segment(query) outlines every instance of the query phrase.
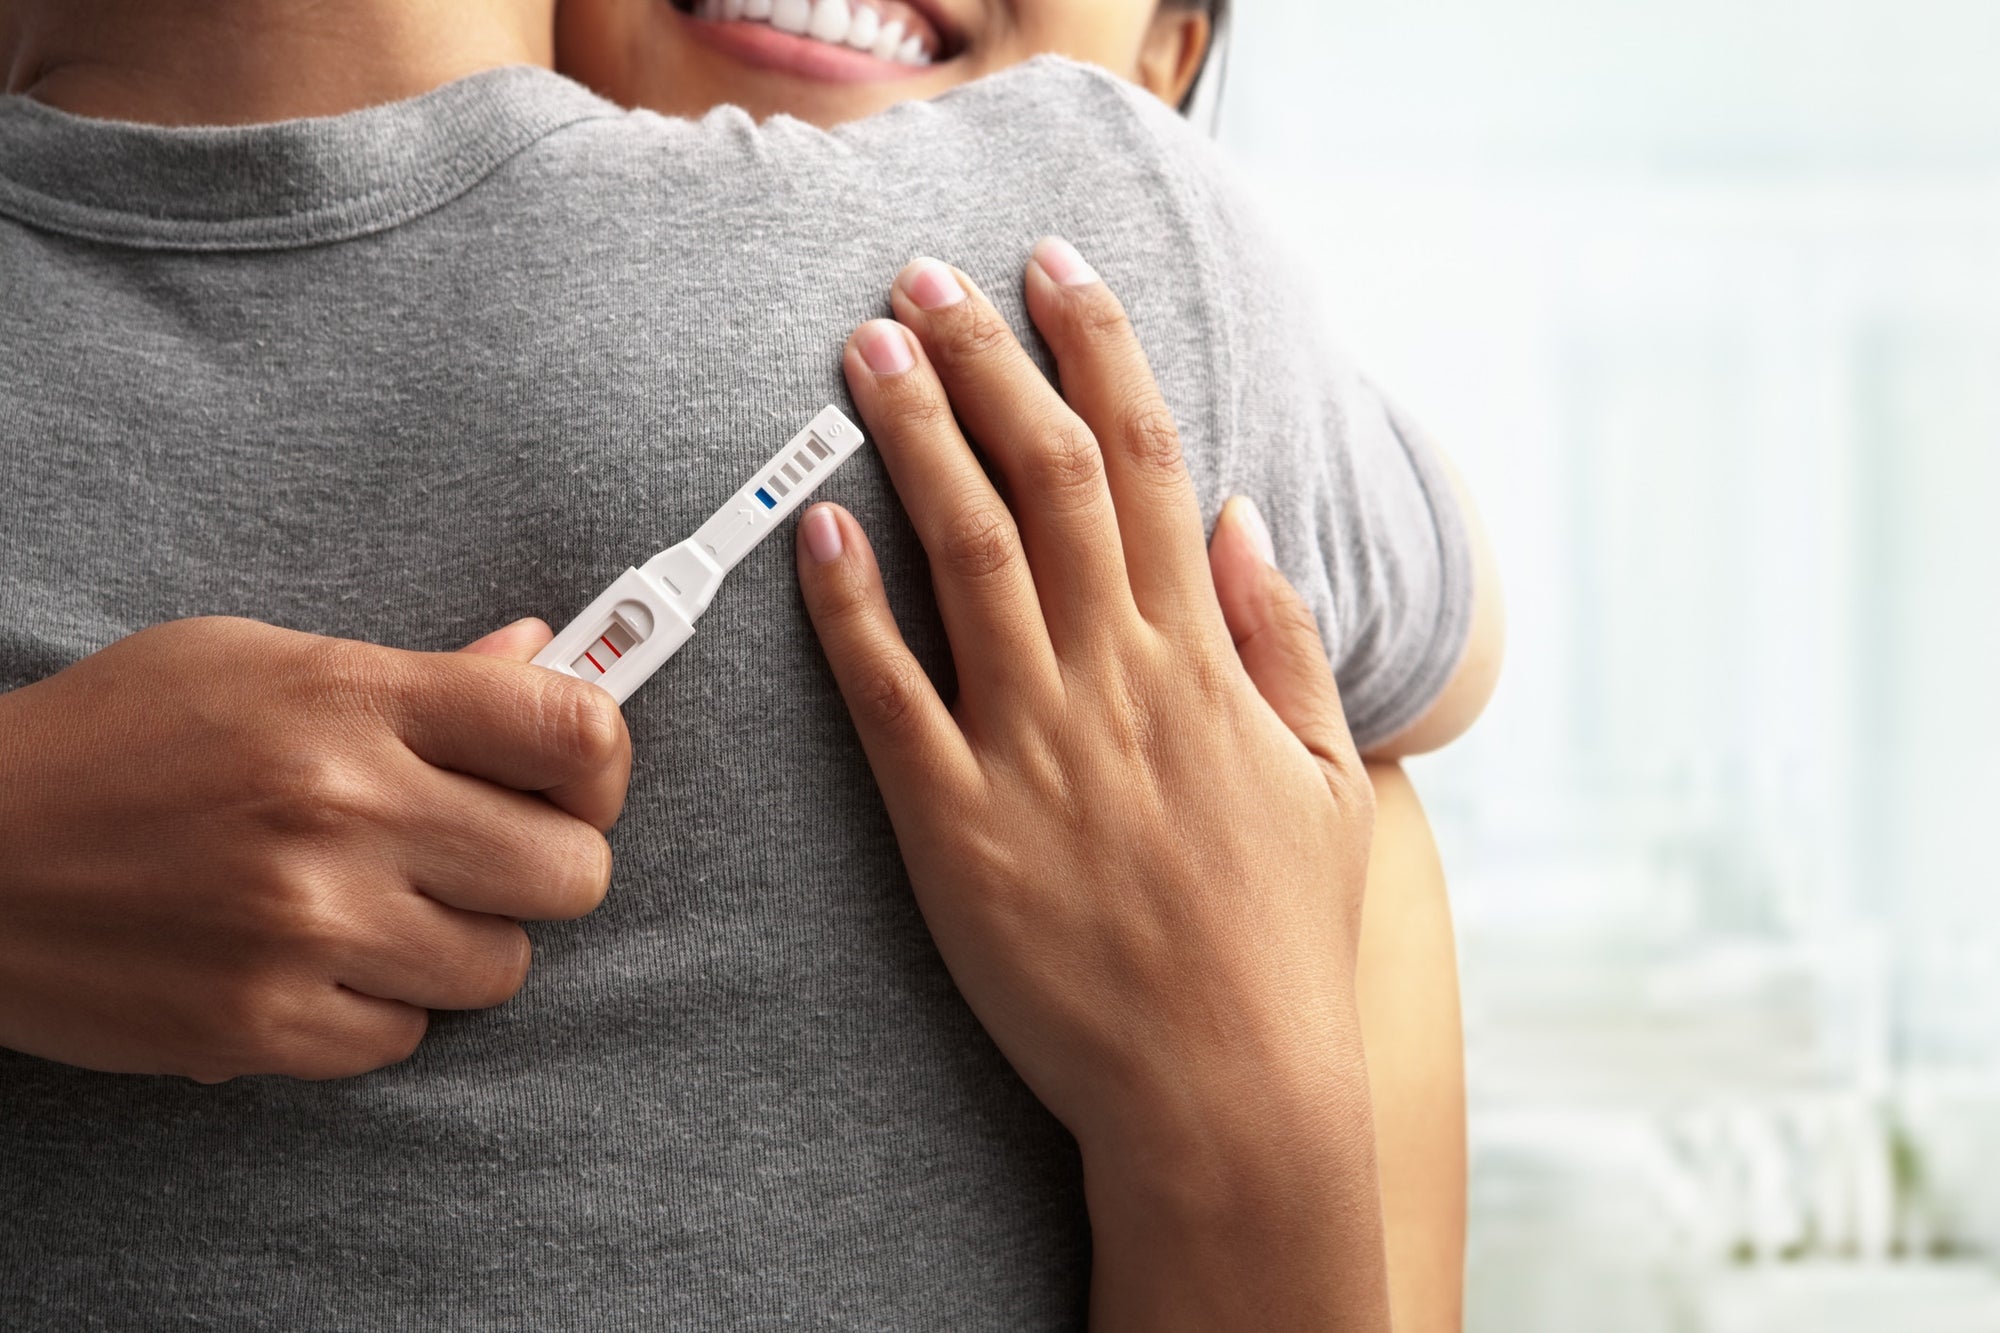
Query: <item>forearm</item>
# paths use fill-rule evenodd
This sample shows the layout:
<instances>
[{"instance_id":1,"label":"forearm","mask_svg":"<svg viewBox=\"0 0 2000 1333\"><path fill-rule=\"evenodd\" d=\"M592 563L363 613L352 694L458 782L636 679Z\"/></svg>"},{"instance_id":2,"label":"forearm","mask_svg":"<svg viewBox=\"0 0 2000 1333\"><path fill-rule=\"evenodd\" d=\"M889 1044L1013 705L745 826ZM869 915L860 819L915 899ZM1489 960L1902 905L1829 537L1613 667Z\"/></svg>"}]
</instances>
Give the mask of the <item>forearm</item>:
<instances>
[{"instance_id":1,"label":"forearm","mask_svg":"<svg viewBox=\"0 0 2000 1333\"><path fill-rule=\"evenodd\" d=\"M1399 765L1370 765L1377 815L1360 939L1356 999L1367 1072L1333 1077L1321 1116L1288 1125L1271 1101L1243 1097L1240 1122L1117 1159L1107 1152L1087 1166L1095 1249L1092 1321L1094 1329L1257 1327L1365 1328L1394 1326L1398 1333L1453 1333L1462 1326L1466 1178L1463 1052L1453 936L1442 866L1417 794ZM1386 1252L1388 1315L1378 1306L1378 1256ZM1372 1125L1373 1143L1356 1137Z\"/></svg>"},{"instance_id":2,"label":"forearm","mask_svg":"<svg viewBox=\"0 0 2000 1333\"><path fill-rule=\"evenodd\" d=\"M1092 1330L1205 1330L1235 1328L1375 1331L1390 1328L1381 1203L1369 1091L1357 1015L1348 1007L1320 1026L1323 1044L1314 1057L1285 1070L1234 1072L1210 1098L1194 1076L1145 1126L1114 1144L1085 1146L1085 1178L1093 1236Z\"/></svg>"},{"instance_id":3,"label":"forearm","mask_svg":"<svg viewBox=\"0 0 2000 1333\"><path fill-rule=\"evenodd\" d=\"M1376 1145L1383 1194L1392 1313L1397 1333L1455 1333L1463 1326L1463 1275L1466 1217L1466 1134L1463 1047L1453 930L1443 870L1418 796L1399 765L1371 765L1377 817L1361 931L1357 991L1375 1115Z\"/></svg>"}]
</instances>

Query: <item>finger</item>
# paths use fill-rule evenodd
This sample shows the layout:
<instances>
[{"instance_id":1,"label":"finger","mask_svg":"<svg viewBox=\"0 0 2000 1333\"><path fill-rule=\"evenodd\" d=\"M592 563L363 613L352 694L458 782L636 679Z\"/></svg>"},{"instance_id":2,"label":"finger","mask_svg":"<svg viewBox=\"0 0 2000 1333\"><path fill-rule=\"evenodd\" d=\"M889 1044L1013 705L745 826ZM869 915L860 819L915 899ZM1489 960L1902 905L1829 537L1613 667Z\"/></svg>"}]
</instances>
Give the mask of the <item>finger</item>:
<instances>
[{"instance_id":1,"label":"finger","mask_svg":"<svg viewBox=\"0 0 2000 1333\"><path fill-rule=\"evenodd\" d=\"M379 930L337 963L334 980L356 993L431 1009L475 1009L495 1006L514 996L525 981L533 953L529 937L519 925L503 916L457 911L411 890L379 902L375 918Z\"/></svg>"},{"instance_id":2,"label":"finger","mask_svg":"<svg viewBox=\"0 0 2000 1333\"><path fill-rule=\"evenodd\" d=\"M1182 454L1178 428L1120 301L1068 243L1051 237L1038 246L1028 266L1025 289L1029 312L1057 360L1064 399L1093 433L1102 451L1109 492L1114 502L1132 596L1141 613L1155 623L1194 623L1220 635L1205 555L1201 509Z\"/></svg>"},{"instance_id":3,"label":"finger","mask_svg":"<svg viewBox=\"0 0 2000 1333\"><path fill-rule=\"evenodd\" d=\"M1030 359L1009 326L967 277L934 259L918 259L899 274L890 299L897 316L918 337L966 431L1004 475L1045 616L1059 654L1067 644L1101 642L1131 599L1118 523L1097 439Z\"/></svg>"},{"instance_id":4,"label":"finger","mask_svg":"<svg viewBox=\"0 0 2000 1333\"><path fill-rule=\"evenodd\" d=\"M553 633L546 623L535 617L527 617L488 634L459 650L463 653L488 656L519 662L529 662L553 639Z\"/></svg>"},{"instance_id":5,"label":"finger","mask_svg":"<svg viewBox=\"0 0 2000 1333\"><path fill-rule=\"evenodd\" d=\"M1046 623L1013 516L960 433L933 368L907 330L890 321L873 321L854 332L843 359L850 391L929 557L940 612L953 650L962 695L974 700L1026 684L1056 680L1056 666Z\"/></svg>"},{"instance_id":6,"label":"finger","mask_svg":"<svg viewBox=\"0 0 2000 1333\"><path fill-rule=\"evenodd\" d=\"M426 1009L399 1001L361 994L336 985L328 988L333 994L316 994L311 997L313 1008L309 1023L314 1039L297 1043L274 1067L253 1071L313 1080L353 1077L400 1062L413 1054L427 1032L429 1015ZM213 1082L225 1080L203 1077L197 1081Z\"/></svg>"},{"instance_id":7,"label":"finger","mask_svg":"<svg viewBox=\"0 0 2000 1333\"><path fill-rule=\"evenodd\" d=\"M526 617L491 633L458 650L462 654L487 657L518 663L530 663L555 636L547 623L536 617ZM603 774L592 775L583 784L561 783L544 791L548 801L561 811L588 818L592 824L615 819L622 804L624 788L621 782L614 793L603 782ZM562 907L545 915L540 911L509 911L504 914L526 919L563 919L592 911L602 897L601 887L595 900L574 911ZM468 904L459 904L473 910L491 910ZM629 775L629 747L624 771Z\"/></svg>"},{"instance_id":8,"label":"finger","mask_svg":"<svg viewBox=\"0 0 2000 1333\"><path fill-rule=\"evenodd\" d=\"M1359 763L1345 721L1332 670L1313 614L1272 561L1269 532L1252 501L1238 496L1225 504L1210 551L1214 591L1242 664L1266 702L1308 750L1336 775L1356 773Z\"/></svg>"},{"instance_id":9,"label":"finger","mask_svg":"<svg viewBox=\"0 0 2000 1333\"><path fill-rule=\"evenodd\" d=\"M902 638L886 600L874 556L856 521L836 504L818 504L809 509L798 530L797 559L802 591L810 615L892 816L905 802L967 778L974 770L973 757L958 726Z\"/></svg>"},{"instance_id":10,"label":"finger","mask_svg":"<svg viewBox=\"0 0 2000 1333\"><path fill-rule=\"evenodd\" d=\"M622 807L630 774L630 739L617 705L604 690L559 672L487 656L462 653L400 654L402 671L387 703L403 743L427 763L522 791L540 792L558 807L603 831L611 827Z\"/></svg>"},{"instance_id":11,"label":"finger","mask_svg":"<svg viewBox=\"0 0 2000 1333\"><path fill-rule=\"evenodd\" d=\"M419 891L449 907L525 920L566 920L586 915L601 904L609 885L612 863L610 846L601 832L543 799L460 774L420 765L411 787L402 858L403 872Z\"/></svg>"}]
</instances>

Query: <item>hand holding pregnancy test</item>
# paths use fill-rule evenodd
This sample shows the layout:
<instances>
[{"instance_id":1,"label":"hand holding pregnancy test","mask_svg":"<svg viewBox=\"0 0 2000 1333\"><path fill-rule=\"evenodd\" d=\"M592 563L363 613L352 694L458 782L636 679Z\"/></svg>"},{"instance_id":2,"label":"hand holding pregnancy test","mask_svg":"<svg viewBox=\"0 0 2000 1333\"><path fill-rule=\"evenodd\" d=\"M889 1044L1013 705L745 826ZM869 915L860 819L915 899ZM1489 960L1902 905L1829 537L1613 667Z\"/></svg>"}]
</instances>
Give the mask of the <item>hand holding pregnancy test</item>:
<instances>
[{"instance_id":1,"label":"hand holding pregnancy test","mask_svg":"<svg viewBox=\"0 0 2000 1333\"><path fill-rule=\"evenodd\" d=\"M836 408L829 405L748 481L692 537L655 555L641 567L628 569L544 648L533 662L599 685L621 704L685 643L725 575L865 442L861 431Z\"/></svg>"}]
</instances>

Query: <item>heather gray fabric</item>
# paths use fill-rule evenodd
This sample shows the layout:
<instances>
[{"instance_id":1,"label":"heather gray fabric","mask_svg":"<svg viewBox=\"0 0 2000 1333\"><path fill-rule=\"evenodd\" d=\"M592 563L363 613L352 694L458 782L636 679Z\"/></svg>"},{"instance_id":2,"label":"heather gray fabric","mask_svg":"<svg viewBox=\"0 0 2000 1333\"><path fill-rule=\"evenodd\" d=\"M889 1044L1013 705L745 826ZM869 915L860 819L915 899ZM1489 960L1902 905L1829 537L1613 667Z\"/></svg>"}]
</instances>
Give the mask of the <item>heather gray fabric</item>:
<instances>
[{"instance_id":1,"label":"heather gray fabric","mask_svg":"<svg viewBox=\"0 0 2000 1333\"><path fill-rule=\"evenodd\" d=\"M498 70L411 102L334 120L232 130L167 131L80 121L19 100L0 102L0 687L31 682L153 621L217 612L403 646L448 649L524 613L561 623L625 567L686 534L821 404L845 401L836 354L910 255L933 251L967 267L1022 326L1017 275L1036 236L1067 234L1126 297L1178 415L1208 513L1235 490L1264 503L1283 564L1319 607L1359 732L1380 736L1424 708L1459 656L1469 611L1466 545L1431 456L1342 361L1311 337L1291 279L1233 200L1205 146L1148 100L1081 66L1049 60L834 134L723 110L696 124L622 114L545 71ZM369 1077L320 1085L257 1077L218 1086L96 1074L0 1052L0 1328L39 1329L1040 1329L1081 1324L1088 1242L1073 1148L1002 1061L956 995L913 907L889 827L797 596L788 539L772 539L730 577L688 648L627 706L637 761L609 902L586 921L536 928L537 971L518 999L490 1012L440 1015L415 1058ZM921 558L876 458L865 453L827 486L871 531L909 636L934 671L949 672Z\"/></svg>"}]
</instances>

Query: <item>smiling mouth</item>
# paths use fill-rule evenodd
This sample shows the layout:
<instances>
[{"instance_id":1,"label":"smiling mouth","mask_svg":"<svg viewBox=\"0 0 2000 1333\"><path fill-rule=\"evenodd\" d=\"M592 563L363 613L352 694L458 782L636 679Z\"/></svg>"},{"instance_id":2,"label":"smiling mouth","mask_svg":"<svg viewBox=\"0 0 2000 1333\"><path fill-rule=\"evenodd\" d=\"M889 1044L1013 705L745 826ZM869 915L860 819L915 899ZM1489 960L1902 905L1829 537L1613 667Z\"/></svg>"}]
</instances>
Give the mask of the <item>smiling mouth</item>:
<instances>
[{"instance_id":1,"label":"smiling mouth","mask_svg":"<svg viewBox=\"0 0 2000 1333\"><path fill-rule=\"evenodd\" d=\"M676 9L701 22L766 28L806 41L897 66L921 68L955 55L945 34L920 10L903 0L671 0Z\"/></svg>"}]
</instances>

